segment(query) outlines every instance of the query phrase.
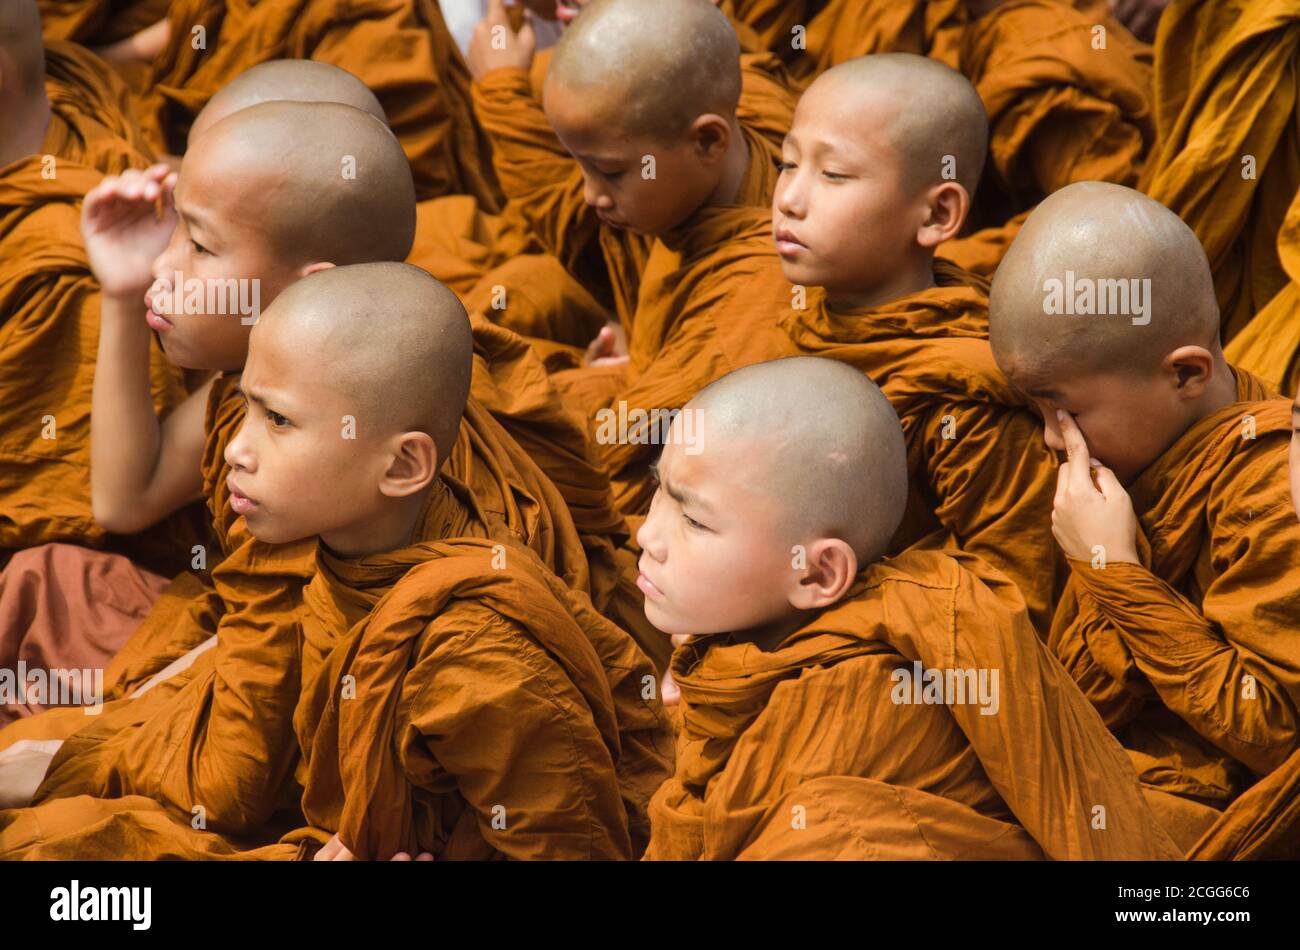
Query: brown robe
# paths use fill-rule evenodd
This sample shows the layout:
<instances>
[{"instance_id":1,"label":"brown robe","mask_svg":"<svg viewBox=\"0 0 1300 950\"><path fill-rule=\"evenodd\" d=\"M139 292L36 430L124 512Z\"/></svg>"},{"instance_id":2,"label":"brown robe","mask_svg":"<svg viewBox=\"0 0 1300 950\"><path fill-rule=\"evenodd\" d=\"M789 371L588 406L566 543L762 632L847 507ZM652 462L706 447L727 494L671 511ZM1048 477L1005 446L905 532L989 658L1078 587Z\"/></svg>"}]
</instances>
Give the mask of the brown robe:
<instances>
[{"instance_id":1,"label":"brown robe","mask_svg":"<svg viewBox=\"0 0 1300 950\"><path fill-rule=\"evenodd\" d=\"M1179 852L1149 813L1131 765L1088 703L1028 627L1023 601L1006 580L968 555L917 549L865 568L844 598L767 652L728 635L703 638L677 649L671 669L682 696L676 774L652 799L650 859L1175 859ZM999 672L980 693L970 677L960 680L962 695L938 693L925 700L917 670Z\"/></svg>"},{"instance_id":2,"label":"brown robe","mask_svg":"<svg viewBox=\"0 0 1300 950\"><path fill-rule=\"evenodd\" d=\"M390 125L411 162L418 198L425 199L441 195L468 194L491 212L502 200L491 169L487 143L475 125L470 108L468 67L445 25L436 0L373 0L358 8L309 0L173 0L168 13L172 26L169 44L151 65L147 83L138 98L138 112L157 150L182 155L191 123L213 94L235 77L259 63L282 58L312 59L344 68L368 85L382 103Z\"/></svg>"},{"instance_id":3,"label":"brown robe","mask_svg":"<svg viewBox=\"0 0 1300 950\"><path fill-rule=\"evenodd\" d=\"M1165 795L1170 832L1189 848L1225 806L1296 753L1300 736L1300 646L1294 623L1300 615L1300 590L1294 582L1294 566L1300 558L1300 531L1284 476L1290 431L1290 401L1271 394L1261 382L1237 370L1238 401L1198 421L1128 487L1139 520L1141 564L1110 564L1101 569L1070 559L1071 576L1052 626L1050 645L1133 758L1144 784Z\"/></svg>"},{"instance_id":4,"label":"brown robe","mask_svg":"<svg viewBox=\"0 0 1300 950\"><path fill-rule=\"evenodd\" d=\"M617 505L627 515L646 513L655 490L650 471L668 428L666 414L682 408L703 387L736 368L793 353L776 322L793 304L792 287L783 275L771 239L770 212L751 207L704 207L672 232L654 240L639 286L638 298L626 321L630 362L618 368L586 367L554 374L556 385L585 411L603 463L610 476Z\"/></svg>"},{"instance_id":5,"label":"brown robe","mask_svg":"<svg viewBox=\"0 0 1300 950\"><path fill-rule=\"evenodd\" d=\"M1143 190L1178 214L1203 241L1212 270L1223 321L1223 340L1230 341L1288 282L1278 257L1278 231L1300 185L1300 129L1296 75L1300 62L1300 7L1290 0L1182 0L1164 11L1156 45L1155 112L1157 143L1143 176Z\"/></svg>"},{"instance_id":6,"label":"brown robe","mask_svg":"<svg viewBox=\"0 0 1300 950\"><path fill-rule=\"evenodd\" d=\"M105 46L128 38L156 23L166 16L170 0L38 0L42 21L42 31L46 40L69 40L88 46Z\"/></svg>"},{"instance_id":7,"label":"brown robe","mask_svg":"<svg viewBox=\"0 0 1300 950\"><path fill-rule=\"evenodd\" d=\"M1042 420L997 369L988 343L987 286L944 260L935 261L936 287L865 310L843 313L832 311L820 289L810 297L808 309L787 311L781 323L800 353L837 359L861 370L880 386L899 415L905 433L914 498L894 547L909 545L937 522L962 549L976 554L1011 578L1024 595L1034 627L1045 636L1063 575L1063 560L1051 532L1050 516L1057 478L1057 461L1044 442Z\"/></svg>"},{"instance_id":8,"label":"brown robe","mask_svg":"<svg viewBox=\"0 0 1300 950\"><path fill-rule=\"evenodd\" d=\"M1231 363L1264 380L1283 394L1293 394L1300 388L1300 191L1296 193L1277 237L1277 254L1290 281L1231 340L1224 349L1225 355Z\"/></svg>"}]
</instances>

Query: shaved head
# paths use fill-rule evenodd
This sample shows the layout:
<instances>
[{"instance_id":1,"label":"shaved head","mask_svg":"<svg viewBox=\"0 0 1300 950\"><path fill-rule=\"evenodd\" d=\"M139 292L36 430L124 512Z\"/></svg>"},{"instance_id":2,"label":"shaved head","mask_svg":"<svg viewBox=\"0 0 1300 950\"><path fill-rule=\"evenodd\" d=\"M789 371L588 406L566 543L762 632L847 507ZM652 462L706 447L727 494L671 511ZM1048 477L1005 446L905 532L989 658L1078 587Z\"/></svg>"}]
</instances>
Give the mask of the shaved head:
<instances>
[{"instance_id":1,"label":"shaved head","mask_svg":"<svg viewBox=\"0 0 1300 950\"><path fill-rule=\"evenodd\" d=\"M240 196L246 214L262 223L274 246L286 259L324 261L341 265L377 261L401 261L409 254L415 232L416 200L410 167L398 140L376 117L351 106L329 103L267 102L238 111L215 123L190 149L184 160L179 188L184 189L188 178L225 182Z\"/></svg>"},{"instance_id":2,"label":"shaved head","mask_svg":"<svg viewBox=\"0 0 1300 950\"><path fill-rule=\"evenodd\" d=\"M378 99L364 83L346 70L330 64L311 60L287 59L269 61L253 67L242 73L215 94L195 119L189 134L190 141L232 113L266 102L285 101L344 104L368 113L386 125L387 117Z\"/></svg>"},{"instance_id":3,"label":"shaved head","mask_svg":"<svg viewBox=\"0 0 1300 950\"><path fill-rule=\"evenodd\" d=\"M982 172L988 146L988 123L983 103L971 82L958 71L927 57L905 53L887 53L860 57L845 62L821 74L804 95L799 108L814 107L822 99L841 107L848 105L861 115L863 129L883 135L897 156L909 191L954 178L973 196Z\"/></svg>"},{"instance_id":4,"label":"shaved head","mask_svg":"<svg viewBox=\"0 0 1300 950\"><path fill-rule=\"evenodd\" d=\"M1146 374L1156 371L1166 355L1183 346L1197 346L1220 355L1218 309L1210 269L1202 245L1185 223L1165 206L1131 189L1110 183L1083 182L1070 185L1049 196L1031 213L997 269L990 295L990 341L1003 369L1037 378L1059 374L1095 371Z\"/></svg>"},{"instance_id":5,"label":"shaved head","mask_svg":"<svg viewBox=\"0 0 1300 950\"><path fill-rule=\"evenodd\" d=\"M254 341L273 340L273 345L313 373L326 372L357 419L381 419L393 432L420 431L433 437L440 466L455 445L470 386L473 344L468 315L456 295L421 269L403 263L383 262L331 268L309 275L280 294L252 331Z\"/></svg>"},{"instance_id":6,"label":"shaved head","mask_svg":"<svg viewBox=\"0 0 1300 950\"><path fill-rule=\"evenodd\" d=\"M861 567L880 558L901 521L908 493L906 450L898 415L876 385L858 370L827 358L795 357L751 365L728 374L700 391L687 406L699 412L705 440L725 455L729 446L757 447L763 462L752 477L764 483L765 493L781 501L788 517L787 523L798 537L839 537L851 546Z\"/></svg>"},{"instance_id":7,"label":"shaved head","mask_svg":"<svg viewBox=\"0 0 1300 950\"><path fill-rule=\"evenodd\" d=\"M546 82L607 105L610 119L625 131L667 141L683 136L697 116L711 113L733 121L740 94L739 42L725 15L708 0L594 0L566 30L555 50Z\"/></svg>"},{"instance_id":8,"label":"shaved head","mask_svg":"<svg viewBox=\"0 0 1300 950\"><path fill-rule=\"evenodd\" d=\"M22 92L28 92L43 87L45 76L44 51L41 16L35 0L0 0L0 75L6 83L15 82Z\"/></svg>"}]
</instances>

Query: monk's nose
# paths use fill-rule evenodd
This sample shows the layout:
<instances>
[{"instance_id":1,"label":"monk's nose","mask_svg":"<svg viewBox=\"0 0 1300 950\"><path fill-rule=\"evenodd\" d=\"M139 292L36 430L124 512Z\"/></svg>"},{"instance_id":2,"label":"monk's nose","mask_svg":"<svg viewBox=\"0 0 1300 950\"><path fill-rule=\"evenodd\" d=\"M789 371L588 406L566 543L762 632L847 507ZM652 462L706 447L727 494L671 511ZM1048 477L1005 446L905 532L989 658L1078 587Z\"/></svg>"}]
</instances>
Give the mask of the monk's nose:
<instances>
[{"instance_id":1,"label":"monk's nose","mask_svg":"<svg viewBox=\"0 0 1300 950\"><path fill-rule=\"evenodd\" d=\"M637 532L636 539L638 546L655 561L662 561L664 552L658 527L656 508L662 506L657 506L652 502L651 510Z\"/></svg>"},{"instance_id":2,"label":"monk's nose","mask_svg":"<svg viewBox=\"0 0 1300 950\"><path fill-rule=\"evenodd\" d=\"M224 452L224 457L227 463L237 470L250 472L255 470L255 461L248 443L247 428L247 418L245 418L234 438L228 442Z\"/></svg>"},{"instance_id":3,"label":"monk's nose","mask_svg":"<svg viewBox=\"0 0 1300 950\"><path fill-rule=\"evenodd\" d=\"M584 200L589 206L604 210L612 208L613 202L606 193L594 184L590 177L584 179Z\"/></svg>"}]
</instances>

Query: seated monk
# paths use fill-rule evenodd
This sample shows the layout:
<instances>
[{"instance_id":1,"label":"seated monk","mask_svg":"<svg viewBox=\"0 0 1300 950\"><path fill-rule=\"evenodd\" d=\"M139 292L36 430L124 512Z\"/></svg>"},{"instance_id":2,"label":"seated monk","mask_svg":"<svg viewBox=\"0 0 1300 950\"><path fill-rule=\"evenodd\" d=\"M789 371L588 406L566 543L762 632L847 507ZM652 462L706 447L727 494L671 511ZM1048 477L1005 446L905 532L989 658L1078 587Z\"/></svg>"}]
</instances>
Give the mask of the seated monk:
<instances>
[{"instance_id":1,"label":"seated monk","mask_svg":"<svg viewBox=\"0 0 1300 950\"><path fill-rule=\"evenodd\" d=\"M515 333L492 324L478 311L470 316L475 337L475 366L472 396L496 420L558 490L562 503L553 497L555 491L537 482L531 486L555 512L569 509L590 569L589 592L597 606L635 635L658 663L667 662L662 640L645 623L631 559L614 551L628 538L628 529L614 507L611 488L588 437L585 421L564 402L547 377L545 366ZM190 134L192 140L228 115L262 102L284 100L335 102L358 107L384 122L385 116L377 98L357 78L333 65L306 60L276 60L251 68L214 96L196 119ZM520 255L495 273L537 274L532 255ZM420 242L421 220L427 205L441 205L454 199L438 199L420 204L416 212L416 245ZM520 462L519 470L534 468L529 462ZM533 295L546 292L534 286L528 289ZM414 247L407 260L417 262ZM510 289L511 298L526 291ZM568 528L558 528L556 534L565 535Z\"/></svg>"},{"instance_id":2,"label":"seated monk","mask_svg":"<svg viewBox=\"0 0 1300 950\"><path fill-rule=\"evenodd\" d=\"M244 656L246 681L289 667L294 675L271 694L243 694L258 716L224 699L197 724L172 708L204 688L193 667L143 698L128 725L115 710L61 744L28 807L0 814L0 857L103 856L122 847L124 829L156 828L152 835L127 834L135 849L116 857L201 856L296 857L331 842L327 854L379 858L425 851L438 858L628 858L645 842L648 797L669 773L668 727L657 700L641 698L653 669L634 644L544 566L442 463L455 452L470 383L472 336L464 310L448 290L410 265L376 264L326 269L282 292L253 330L240 388L250 410L225 448L232 498L263 556L313 540L315 572L297 613L262 616L262 653ZM264 795L227 808L224 788L261 782ZM11 776L0 767L0 802L25 804ZM167 754L190 731L205 736L185 755ZM248 845L271 838L287 821L298 829L260 850ZM282 822L266 819L287 800L294 803ZM190 817L201 807L209 830L197 832ZM343 417L356 420L355 436L339 432ZM291 748L279 739L286 725L297 735ZM178 780L190 768L205 781ZM264 771L285 779L268 785Z\"/></svg>"},{"instance_id":3,"label":"seated monk","mask_svg":"<svg viewBox=\"0 0 1300 950\"><path fill-rule=\"evenodd\" d=\"M903 514L907 494L906 449L898 418L878 388L859 372L830 360L794 357L739 369L700 391L673 425L692 415L702 438L697 453L670 438L658 465L659 489L639 535L647 617L666 634L691 636L673 655L672 673L681 694L676 773L652 799L650 859L1147 859L1179 856L1143 800L1133 768L1096 713L1030 628L1022 598L1006 578L971 555L918 549L881 560Z\"/></svg>"},{"instance_id":4,"label":"seated monk","mask_svg":"<svg viewBox=\"0 0 1300 950\"><path fill-rule=\"evenodd\" d=\"M493 212L502 200L492 172L488 144L472 118L467 67L441 17L437 4L420 0L395 0L358 9L303 0L261 0L255 4L222 0L173 0L168 10L166 42L150 63L137 95L136 109L156 151L180 155L194 118L215 93L253 65L273 59L312 59L340 66L357 76L375 92L411 163L419 198L466 193Z\"/></svg>"},{"instance_id":5,"label":"seated monk","mask_svg":"<svg viewBox=\"0 0 1300 950\"><path fill-rule=\"evenodd\" d=\"M471 47L475 115L493 142L493 161L511 212L523 215L537 240L630 334L640 281L648 269L652 239L700 206L767 205L775 182L780 138L788 129L795 101L782 69L770 54L742 55L735 33L708 0L599 0L586 4L565 31L561 44L534 60L532 38L528 31L508 32L502 49L494 48L492 29L510 30L498 0ZM555 108L560 86L582 90L584 108L610 128L641 125L632 140L577 153L556 124ZM697 152L713 170L678 194L664 195L662 180L691 171L683 166ZM707 108L674 125L669 135L645 130L698 91ZM591 357L627 355L610 326ZM648 99L641 115L624 116L628 100ZM598 24L607 23L614 34L594 38ZM692 43L703 43L699 57L688 53ZM560 84L550 81L557 71L568 74ZM511 328L529 332L514 321Z\"/></svg>"},{"instance_id":6,"label":"seated monk","mask_svg":"<svg viewBox=\"0 0 1300 950\"><path fill-rule=\"evenodd\" d=\"M555 50L544 88L545 117L572 157L554 225L600 239L647 251L641 270L629 267L618 316L626 336L626 357L602 356L595 365L555 374L556 384L585 411L613 485L617 504L625 514L643 514L654 490L648 472L671 411L680 408L698 389L730 368L789 352L772 318L790 299L790 289L776 267L764 225L742 207L766 200L776 173L770 146L736 118L741 82L737 41L724 16L705 0L673 0L669 7L632 0L596 0L567 28ZM647 29L649 6L655 8L655 29ZM608 276L617 282L625 273L609 266Z\"/></svg>"},{"instance_id":7,"label":"seated monk","mask_svg":"<svg viewBox=\"0 0 1300 950\"><path fill-rule=\"evenodd\" d=\"M880 54L849 61L822 74L802 97L784 151L784 167L775 195L772 218L781 265L789 282L810 288L806 309L786 309L780 322L799 352L845 361L877 381L901 418L914 494L894 550L910 545L938 523L962 549L976 554L1011 578L1025 597L1034 626L1045 636L1055 599L1054 543L1044 519L1055 489L1055 460L1041 440L1039 420L996 368L987 340L987 300L984 282L934 255L963 225L985 154L986 128L982 106L969 81L949 67L913 54Z\"/></svg>"},{"instance_id":8,"label":"seated monk","mask_svg":"<svg viewBox=\"0 0 1300 950\"><path fill-rule=\"evenodd\" d=\"M1191 227L1206 249L1214 278L1224 342L1230 342L1289 281L1278 256L1279 229L1300 186L1300 108L1295 79L1300 50L1300 8L1291 0L1182 0L1165 11L1155 49L1157 99L1155 113L1156 143L1142 177L1140 189L1175 212Z\"/></svg>"},{"instance_id":9,"label":"seated monk","mask_svg":"<svg viewBox=\"0 0 1300 950\"><path fill-rule=\"evenodd\" d=\"M988 161L964 232L944 246L943 255L971 271L990 277L1029 207L1072 180L1107 180L1135 186L1153 136L1150 52L1093 0L1072 4L1059 0L831 0L806 23L805 50L793 49L786 40L784 54L793 73L808 82L829 68L865 54L899 52L927 55L960 71L976 86L989 117Z\"/></svg>"},{"instance_id":10,"label":"seated monk","mask_svg":"<svg viewBox=\"0 0 1300 950\"><path fill-rule=\"evenodd\" d=\"M1291 405L1256 378L1226 362L1219 341L1219 313L1207 257L1195 234L1174 213L1136 191L1105 183L1078 183L1047 199L1030 217L999 269L990 296L990 338L999 366L1041 408L1047 444L1069 457L1060 473L1050 524L1070 567L1070 581L1055 614L1049 644L1131 755L1158 814L1180 846L1188 849L1236 796L1280 766L1300 747L1300 642L1295 629L1300 603L1293 567L1300 559L1300 529L1281 477L1291 436Z\"/></svg>"}]
</instances>

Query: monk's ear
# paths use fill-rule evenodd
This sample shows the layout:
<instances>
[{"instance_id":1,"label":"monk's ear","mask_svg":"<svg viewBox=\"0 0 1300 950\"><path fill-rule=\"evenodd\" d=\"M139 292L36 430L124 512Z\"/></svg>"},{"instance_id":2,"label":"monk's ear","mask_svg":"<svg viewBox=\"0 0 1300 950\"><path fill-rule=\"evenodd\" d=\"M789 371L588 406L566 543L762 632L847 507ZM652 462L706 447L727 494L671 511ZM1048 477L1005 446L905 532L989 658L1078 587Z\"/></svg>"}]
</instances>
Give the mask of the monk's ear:
<instances>
[{"instance_id":1,"label":"monk's ear","mask_svg":"<svg viewBox=\"0 0 1300 950\"><path fill-rule=\"evenodd\" d=\"M729 123L721 116L709 113L698 116L691 125L689 136L702 160L713 162L720 162L729 149L732 132Z\"/></svg>"},{"instance_id":2,"label":"monk's ear","mask_svg":"<svg viewBox=\"0 0 1300 950\"><path fill-rule=\"evenodd\" d=\"M927 215L917 233L917 242L922 248L932 249L957 236L964 224L970 209L971 199L966 189L955 181L947 181L928 189Z\"/></svg>"},{"instance_id":3,"label":"monk's ear","mask_svg":"<svg viewBox=\"0 0 1300 950\"><path fill-rule=\"evenodd\" d=\"M389 497L398 498L413 495L427 488L438 474L438 453L433 438L425 432L411 431L396 436L392 448L393 458L379 485L380 493Z\"/></svg>"},{"instance_id":4,"label":"monk's ear","mask_svg":"<svg viewBox=\"0 0 1300 950\"><path fill-rule=\"evenodd\" d=\"M808 545L806 555L807 567L789 597L790 604L800 610L822 609L839 601L845 594L855 579L858 569L857 558L851 546L840 538L822 538Z\"/></svg>"},{"instance_id":5,"label":"monk's ear","mask_svg":"<svg viewBox=\"0 0 1300 950\"><path fill-rule=\"evenodd\" d=\"M331 262L319 261L321 262L315 262L306 266L300 270L298 275L300 279L318 272L334 268L336 265Z\"/></svg>"},{"instance_id":6,"label":"monk's ear","mask_svg":"<svg viewBox=\"0 0 1300 950\"><path fill-rule=\"evenodd\" d=\"M1180 397L1184 399L1196 399L1202 395L1211 381L1215 368L1215 359L1208 349L1199 346L1189 345L1177 348L1166 355L1162 365L1175 384Z\"/></svg>"}]
</instances>

